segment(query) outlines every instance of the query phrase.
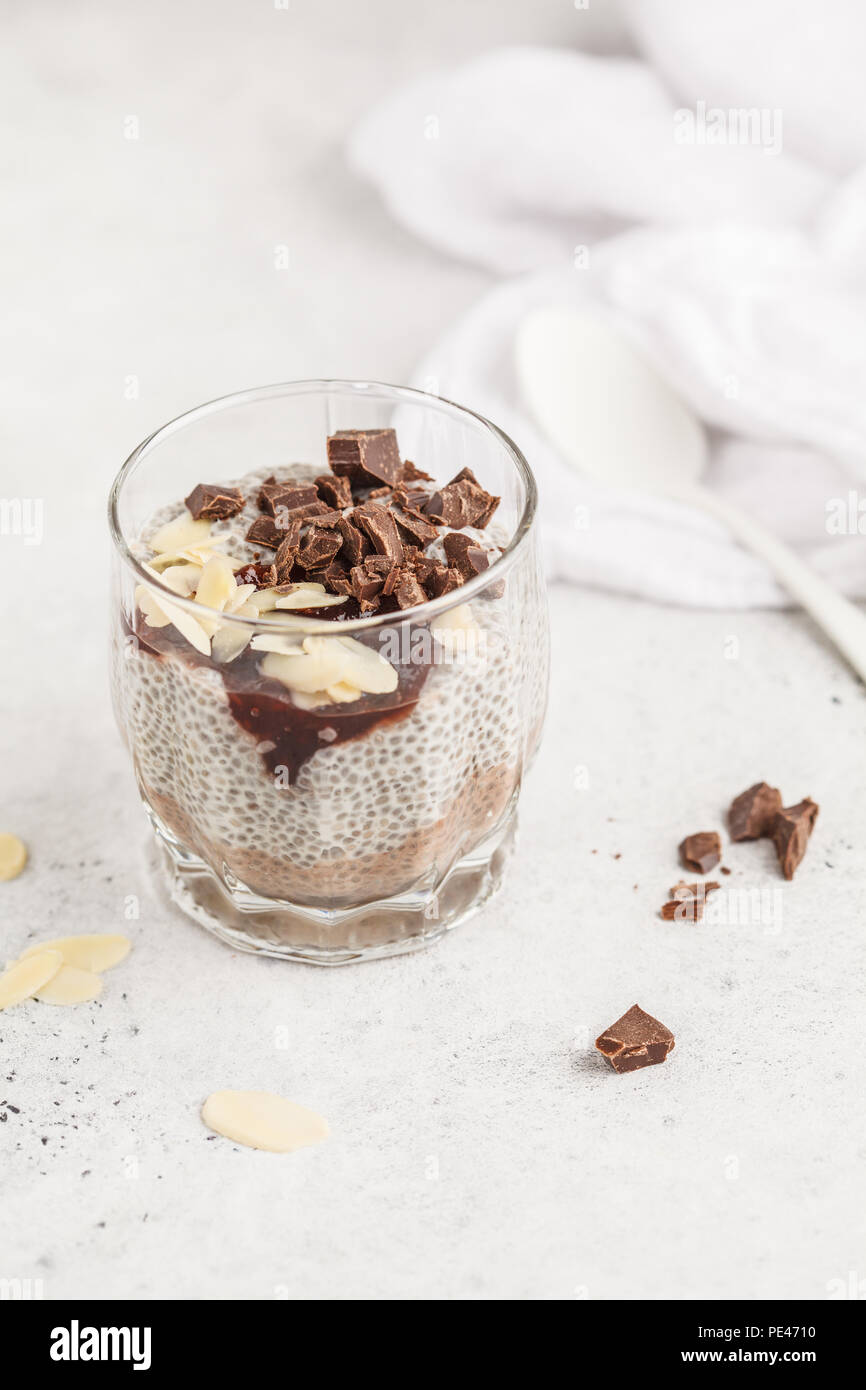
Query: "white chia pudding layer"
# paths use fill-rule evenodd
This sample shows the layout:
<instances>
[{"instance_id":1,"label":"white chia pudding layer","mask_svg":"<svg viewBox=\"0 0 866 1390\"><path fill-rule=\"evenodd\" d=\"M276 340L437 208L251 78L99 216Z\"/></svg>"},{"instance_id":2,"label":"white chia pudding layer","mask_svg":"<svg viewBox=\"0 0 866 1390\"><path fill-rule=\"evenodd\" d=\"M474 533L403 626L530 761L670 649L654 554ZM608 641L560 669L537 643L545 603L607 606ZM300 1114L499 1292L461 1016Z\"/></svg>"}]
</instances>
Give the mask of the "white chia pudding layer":
<instances>
[{"instance_id":1,"label":"white chia pudding layer","mask_svg":"<svg viewBox=\"0 0 866 1390\"><path fill-rule=\"evenodd\" d=\"M223 877L226 870L261 897L312 906L352 906L401 893L423 878L438 879L497 825L508 807L540 733L546 690L546 654L534 628L540 580L533 564L510 568L498 596L479 596L470 603L474 639L469 650L451 657L435 641L426 647L435 654L411 708L340 742L329 719L364 710L366 700L305 711L313 720L319 747L301 762L293 781L263 756L274 749L237 721L229 699L232 683L217 664L185 651L183 643L151 647L149 627L140 612L127 616L131 632L115 644L113 675L115 703L144 797L168 830ZM262 474L253 472L235 483L247 500L242 513L213 523L209 543L226 552L235 567L270 556L243 538L258 513L255 500ZM142 561L152 558L147 539L184 508L176 502L150 518L133 550ZM463 527L489 552L499 553L505 534L492 527L479 533ZM391 633L410 619L413 629L424 624L424 607L388 616ZM279 472L278 480L311 480L316 470L297 464ZM287 718L294 709L291 691L284 690ZM441 551L441 536L428 549L432 556Z\"/></svg>"}]
</instances>

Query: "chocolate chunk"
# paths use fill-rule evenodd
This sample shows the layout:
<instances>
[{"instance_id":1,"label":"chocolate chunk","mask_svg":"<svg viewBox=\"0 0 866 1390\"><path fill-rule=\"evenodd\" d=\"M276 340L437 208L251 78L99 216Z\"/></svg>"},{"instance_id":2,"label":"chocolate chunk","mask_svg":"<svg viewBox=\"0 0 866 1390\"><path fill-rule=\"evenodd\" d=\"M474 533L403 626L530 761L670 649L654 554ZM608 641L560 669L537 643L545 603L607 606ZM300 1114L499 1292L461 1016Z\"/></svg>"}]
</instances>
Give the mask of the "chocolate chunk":
<instances>
[{"instance_id":1,"label":"chocolate chunk","mask_svg":"<svg viewBox=\"0 0 866 1390\"><path fill-rule=\"evenodd\" d=\"M342 509L352 505L352 496L350 482L348 477L341 477L332 473L317 477L314 481L315 486L321 499L333 508Z\"/></svg>"},{"instance_id":2,"label":"chocolate chunk","mask_svg":"<svg viewBox=\"0 0 866 1390\"><path fill-rule=\"evenodd\" d=\"M489 494L474 481L469 470L463 470L454 480L432 495L423 506L424 514L432 520L456 529L468 526L483 528L489 521L501 500Z\"/></svg>"},{"instance_id":3,"label":"chocolate chunk","mask_svg":"<svg viewBox=\"0 0 866 1390\"><path fill-rule=\"evenodd\" d=\"M470 536L457 532L444 536L443 547L449 564L459 571L464 580L468 580L489 567L489 561L486 553Z\"/></svg>"},{"instance_id":4,"label":"chocolate chunk","mask_svg":"<svg viewBox=\"0 0 866 1390\"><path fill-rule=\"evenodd\" d=\"M428 583L437 569L437 564L441 569L446 568L433 558L415 550L411 557L411 563L417 579L423 586Z\"/></svg>"},{"instance_id":5,"label":"chocolate chunk","mask_svg":"<svg viewBox=\"0 0 866 1390\"><path fill-rule=\"evenodd\" d=\"M431 598L441 597L451 592L461 586L463 582L463 578L459 570L453 567L447 566L438 561L434 561L435 567L427 583L428 592Z\"/></svg>"},{"instance_id":6,"label":"chocolate chunk","mask_svg":"<svg viewBox=\"0 0 866 1390\"><path fill-rule=\"evenodd\" d=\"M796 870L803 858L820 808L812 799L807 797L796 805L781 809L774 818L771 833L776 848L779 861L785 879L792 879Z\"/></svg>"},{"instance_id":7,"label":"chocolate chunk","mask_svg":"<svg viewBox=\"0 0 866 1390\"><path fill-rule=\"evenodd\" d=\"M365 500L372 500L393 495L393 489L388 485L372 488L364 491L364 496Z\"/></svg>"},{"instance_id":8,"label":"chocolate chunk","mask_svg":"<svg viewBox=\"0 0 866 1390\"><path fill-rule=\"evenodd\" d=\"M411 567L403 566L396 573L396 578L393 589L394 597L400 609L405 609L426 602L427 596Z\"/></svg>"},{"instance_id":9,"label":"chocolate chunk","mask_svg":"<svg viewBox=\"0 0 866 1390\"><path fill-rule=\"evenodd\" d=\"M335 474L348 477L359 486L376 486L383 483L391 485L397 481L401 470L401 465L395 431L391 429L349 430L339 431L327 440L328 460L329 464Z\"/></svg>"},{"instance_id":10,"label":"chocolate chunk","mask_svg":"<svg viewBox=\"0 0 866 1390\"><path fill-rule=\"evenodd\" d=\"M610 1063L616 1072L625 1073L664 1062L675 1044L674 1036L664 1025L641 1009L638 1005L634 1005L596 1040L595 1046Z\"/></svg>"},{"instance_id":11,"label":"chocolate chunk","mask_svg":"<svg viewBox=\"0 0 866 1390\"><path fill-rule=\"evenodd\" d=\"M397 506L392 506L391 511L399 531L408 543L425 546L434 540L438 534L438 528L427 520L422 514L411 509Z\"/></svg>"},{"instance_id":12,"label":"chocolate chunk","mask_svg":"<svg viewBox=\"0 0 866 1390\"><path fill-rule=\"evenodd\" d=\"M342 538L339 533L333 530L327 530L312 526L309 530L297 554L297 563L306 570L321 568L333 559L342 546Z\"/></svg>"},{"instance_id":13,"label":"chocolate chunk","mask_svg":"<svg viewBox=\"0 0 866 1390\"><path fill-rule=\"evenodd\" d=\"M302 522L297 518L291 524L286 532L282 533L284 537L277 549L274 560L280 582L286 582L290 577L292 567L297 557L300 541Z\"/></svg>"},{"instance_id":14,"label":"chocolate chunk","mask_svg":"<svg viewBox=\"0 0 866 1390\"><path fill-rule=\"evenodd\" d=\"M782 809L782 799L779 790L770 786L765 782L759 782L735 798L730 807L728 814L730 832L732 840L737 841L756 839L770 835L776 814Z\"/></svg>"},{"instance_id":15,"label":"chocolate chunk","mask_svg":"<svg viewBox=\"0 0 866 1390\"><path fill-rule=\"evenodd\" d=\"M338 558L329 561L327 565L323 568L308 572L308 580L321 583L331 592L342 595L351 595L352 587L347 568Z\"/></svg>"},{"instance_id":16,"label":"chocolate chunk","mask_svg":"<svg viewBox=\"0 0 866 1390\"><path fill-rule=\"evenodd\" d=\"M375 609L383 583L382 577L368 572L363 566L359 565L352 568L349 575L352 594L358 602L362 612L368 612Z\"/></svg>"},{"instance_id":17,"label":"chocolate chunk","mask_svg":"<svg viewBox=\"0 0 866 1390\"><path fill-rule=\"evenodd\" d=\"M337 523L337 527L343 539L343 553L349 565L359 565L370 552L371 548L370 542L364 534L346 518L342 517Z\"/></svg>"},{"instance_id":18,"label":"chocolate chunk","mask_svg":"<svg viewBox=\"0 0 866 1390\"><path fill-rule=\"evenodd\" d=\"M273 550L277 549L285 537L287 528L281 528L273 517L263 515L257 518L252 524L246 534L246 540L252 544L262 545Z\"/></svg>"},{"instance_id":19,"label":"chocolate chunk","mask_svg":"<svg viewBox=\"0 0 866 1390\"><path fill-rule=\"evenodd\" d=\"M281 503L276 503L274 511L274 520L280 529L287 530L295 520L310 521L315 520L317 524L328 524L328 518L334 519L342 514L329 508L326 504L317 498L315 500L292 508L286 506Z\"/></svg>"},{"instance_id":20,"label":"chocolate chunk","mask_svg":"<svg viewBox=\"0 0 866 1390\"><path fill-rule=\"evenodd\" d=\"M365 532L377 553L386 555L393 563L398 564L403 561L403 550L393 517L387 509L375 503L367 503L355 508L351 515L350 520Z\"/></svg>"},{"instance_id":21,"label":"chocolate chunk","mask_svg":"<svg viewBox=\"0 0 866 1390\"><path fill-rule=\"evenodd\" d=\"M399 473L399 482L404 483L415 481L433 481L431 475L421 470L410 460L404 460Z\"/></svg>"},{"instance_id":22,"label":"chocolate chunk","mask_svg":"<svg viewBox=\"0 0 866 1390\"><path fill-rule=\"evenodd\" d=\"M234 572L237 586L255 584L257 588L265 588L272 587L277 581L277 569L275 564L267 564L251 563Z\"/></svg>"},{"instance_id":23,"label":"chocolate chunk","mask_svg":"<svg viewBox=\"0 0 866 1390\"><path fill-rule=\"evenodd\" d=\"M289 483L275 483L273 484L263 484L258 495L258 503L260 510L275 516L278 508L282 508L288 511L304 508L320 500L315 485L300 485Z\"/></svg>"},{"instance_id":24,"label":"chocolate chunk","mask_svg":"<svg viewBox=\"0 0 866 1390\"><path fill-rule=\"evenodd\" d=\"M198 484L184 502L194 519L221 520L235 515L243 509L244 499L239 489L209 484Z\"/></svg>"},{"instance_id":25,"label":"chocolate chunk","mask_svg":"<svg viewBox=\"0 0 866 1390\"><path fill-rule=\"evenodd\" d=\"M689 836L680 843L679 850L684 867L694 872L707 873L721 860L721 840L718 832L700 832Z\"/></svg>"}]
</instances>

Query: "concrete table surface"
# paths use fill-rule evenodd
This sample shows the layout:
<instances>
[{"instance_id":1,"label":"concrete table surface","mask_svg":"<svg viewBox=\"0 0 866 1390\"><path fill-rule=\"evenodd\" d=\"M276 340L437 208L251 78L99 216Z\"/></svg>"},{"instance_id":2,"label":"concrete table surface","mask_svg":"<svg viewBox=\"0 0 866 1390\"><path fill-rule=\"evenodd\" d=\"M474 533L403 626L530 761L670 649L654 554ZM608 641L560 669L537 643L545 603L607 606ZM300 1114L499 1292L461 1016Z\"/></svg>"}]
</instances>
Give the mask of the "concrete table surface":
<instances>
[{"instance_id":1,"label":"concrete table surface","mask_svg":"<svg viewBox=\"0 0 866 1390\"><path fill-rule=\"evenodd\" d=\"M38 938L72 931L128 931L135 948L95 1004L65 1011L27 1004L0 1016L0 1279L39 1279L45 1297L436 1299L829 1296L863 1273L863 1073L865 693L801 615L694 613L563 587L552 592L554 671L547 737L523 793L520 846L504 891L483 913L427 953L332 972L245 957L218 944L167 905L151 874L148 833L107 700L104 495L117 465L144 433L197 401L256 382L322 374L404 380L429 341L489 283L481 272L438 257L400 231L341 163L344 133L381 83L510 38L528 38L525 5L478 6L465 32L437 10L416 33L404 6L373 6L394 41L384 45L347 4L258 13L226 3L124 11L90 3L45 23L22 9L4 55L3 98L27 115L6 176L12 247L4 262L4 495L42 501L44 543L0 537L3 673L0 689L0 827L21 834L32 852L25 874L0 888L0 929L6 958ZM753 894L752 920L687 927L658 920L684 833L718 826L730 798L759 777L823 804L812 845L793 884L781 881L768 843L731 847L724 887ZM208 1092L225 1087L273 1089L324 1113L333 1128L328 1143L287 1157L255 1153L208 1136L197 1113ZM592 1049L592 1039L636 1000L675 1031L678 1046L665 1066L618 1078ZM566 40L575 16L547 4L535 11L538 40ZM274 247L289 246L289 270L277 270Z\"/></svg>"}]
</instances>

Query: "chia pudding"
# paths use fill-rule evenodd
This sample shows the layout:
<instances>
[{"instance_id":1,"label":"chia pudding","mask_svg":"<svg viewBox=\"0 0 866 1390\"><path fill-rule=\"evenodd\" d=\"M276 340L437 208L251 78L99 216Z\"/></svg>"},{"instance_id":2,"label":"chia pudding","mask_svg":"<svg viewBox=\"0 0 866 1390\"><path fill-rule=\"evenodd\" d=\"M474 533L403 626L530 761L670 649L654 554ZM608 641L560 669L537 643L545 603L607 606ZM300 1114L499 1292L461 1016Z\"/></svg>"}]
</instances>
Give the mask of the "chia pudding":
<instances>
[{"instance_id":1,"label":"chia pudding","mask_svg":"<svg viewBox=\"0 0 866 1390\"><path fill-rule=\"evenodd\" d=\"M498 502L466 468L443 485L400 455L394 430L342 430L328 439L329 473L302 462L247 474L229 483L203 484L151 516L130 548L154 582L138 584L132 610L123 614L125 640L117 644L112 678L119 721L131 751L141 792L161 831L207 864L221 883L274 904L340 912L434 885L508 817L524 768L540 736L546 689L546 651L533 627L535 573L513 567L502 579L474 588L471 603L459 602L461 587L490 567L509 540L494 518ZM340 632L346 622L376 616L376 627ZM430 617L429 601L449 595L455 603ZM318 943L342 944L325 930Z\"/></svg>"}]
</instances>

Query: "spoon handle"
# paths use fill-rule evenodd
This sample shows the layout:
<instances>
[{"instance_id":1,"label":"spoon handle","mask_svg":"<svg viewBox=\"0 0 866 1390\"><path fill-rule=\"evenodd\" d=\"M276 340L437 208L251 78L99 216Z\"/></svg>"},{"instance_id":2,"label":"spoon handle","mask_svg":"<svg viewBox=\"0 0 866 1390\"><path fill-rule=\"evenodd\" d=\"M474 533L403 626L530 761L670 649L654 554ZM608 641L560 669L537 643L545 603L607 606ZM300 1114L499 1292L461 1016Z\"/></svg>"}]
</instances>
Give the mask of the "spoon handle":
<instances>
[{"instance_id":1,"label":"spoon handle","mask_svg":"<svg viewBox=\"0 0 866 1390\"><path fill-rule=\"evenodd\" d=\"M697 505L726 523L739 540L767 563L780 583L810 615L819 627L828 635L862 680L866 683L866 614L818 575L786 544L747 514L710 491L701 487L694 487L676 495Z\"/></svg>"}]
</instances>

